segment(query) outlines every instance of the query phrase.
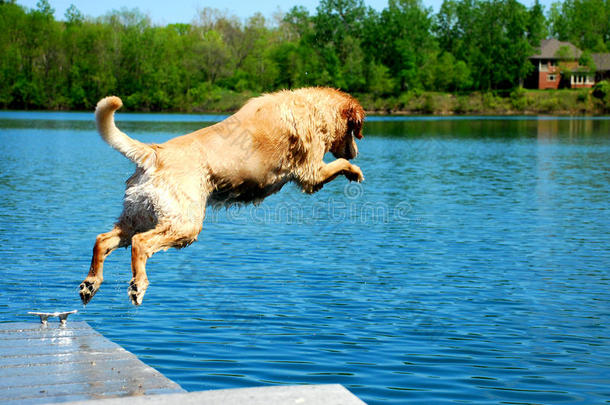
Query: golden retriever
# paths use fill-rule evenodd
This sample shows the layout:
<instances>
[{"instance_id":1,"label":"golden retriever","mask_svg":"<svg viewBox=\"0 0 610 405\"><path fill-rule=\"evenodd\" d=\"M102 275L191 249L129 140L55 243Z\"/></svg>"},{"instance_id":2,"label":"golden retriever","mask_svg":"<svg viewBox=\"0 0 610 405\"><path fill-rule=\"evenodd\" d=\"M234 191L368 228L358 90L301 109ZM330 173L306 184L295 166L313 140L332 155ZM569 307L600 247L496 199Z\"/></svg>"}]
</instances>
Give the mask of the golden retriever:
<instances>
[{"instance_id":1,"label":"golden retriever","mask_svg":"<svg viewBox=\"0 0 610 405\"><path fill-rule=\"evenodd\" d=\"M162 144L144 144L127 136L114 125L114 112L123 105L119 97L106 97L97 104L95 115L98 132L106 142L136 164L135 173L127 180L123 211L112 230L97 236L88 277L80 284L80 297L86 305L98 290L103 280L103 264L106 257L117 248L131 245L131 266L133 275L127 292L133 304L140 305L149 283L145 269L146 260L160 250L184 247L194 242L201 231L207 205L259 202L292 181L307 193L316 192L326 183L341 175L352 181L363 181L363 175L360 168L348 162L358 154L355 138L361 139L365 113L358 101L346 93L328 88L305 88L292 91L285 90L251 99L238 112L221 122L186 135L174 138ZM329 151L338 159L326 164L322 158Z\"/></svg>"}]
</instances>

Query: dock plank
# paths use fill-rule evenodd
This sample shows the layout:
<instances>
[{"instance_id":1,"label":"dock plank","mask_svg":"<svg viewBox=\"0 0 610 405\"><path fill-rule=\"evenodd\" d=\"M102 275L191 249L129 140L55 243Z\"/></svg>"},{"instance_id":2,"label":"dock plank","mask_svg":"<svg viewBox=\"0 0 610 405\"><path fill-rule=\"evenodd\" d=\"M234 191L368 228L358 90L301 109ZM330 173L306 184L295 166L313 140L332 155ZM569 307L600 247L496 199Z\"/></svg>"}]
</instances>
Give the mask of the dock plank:
<instances>
[{"instance_id":1,"label":"dock plank","mask_svg":"<svg viewBox=\"0 0 610 405\"><path fill-rule=\"evenodd\" d=\"M71 403L67 405L170 405L178 404L185 405L203 405L236 404L259 405L281 405L292 404L315 405L367 405L342 385L332 384L330 385L270 386L266 387L242 388L193 392L181 394L146 396L131 398L127 400L119 398L105 399L95 401Z\"/></svg>"},{"instance_id":2,"label":"dock plank","mask_svg":"<svg viewBox=\"0 0 610 405\"><path fill-rule=\"evenodd\" d=\"M69 322L64 326L50 322L46 325L31 323L0 323L0 402L7 403L33 404L54 402L77 401L138 395L179 393L184 391L181 387L141 361L134 355L104 337L93 329L85 322Z\"/></svg>"}]
</instances>

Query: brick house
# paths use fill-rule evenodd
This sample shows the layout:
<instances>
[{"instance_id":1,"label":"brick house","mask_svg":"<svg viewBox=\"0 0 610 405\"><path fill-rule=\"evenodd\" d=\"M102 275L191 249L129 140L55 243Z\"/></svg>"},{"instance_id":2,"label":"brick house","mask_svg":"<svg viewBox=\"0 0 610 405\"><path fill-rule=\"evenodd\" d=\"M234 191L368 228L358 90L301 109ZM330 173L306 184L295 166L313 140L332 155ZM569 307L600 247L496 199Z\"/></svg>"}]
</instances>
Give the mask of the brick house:
<instances>
[{"instance_id":1,"label":"brick house","mask_svg":"<svg viewBox=\"0 0 610 405\"><path fill-rule=\"evenodd\" d=\"M582 51L571 43L561 41L553 38L542 40L537 52L529 58L534 66L533 74L528 78L526 86L531 88L546 89L557 89L561 87L575 88L592 87L595 83L595 75L585 67L579 66L578 59L582 56ZM569 76L565 73L569 71Z\"/></svg>"}]
</instances>

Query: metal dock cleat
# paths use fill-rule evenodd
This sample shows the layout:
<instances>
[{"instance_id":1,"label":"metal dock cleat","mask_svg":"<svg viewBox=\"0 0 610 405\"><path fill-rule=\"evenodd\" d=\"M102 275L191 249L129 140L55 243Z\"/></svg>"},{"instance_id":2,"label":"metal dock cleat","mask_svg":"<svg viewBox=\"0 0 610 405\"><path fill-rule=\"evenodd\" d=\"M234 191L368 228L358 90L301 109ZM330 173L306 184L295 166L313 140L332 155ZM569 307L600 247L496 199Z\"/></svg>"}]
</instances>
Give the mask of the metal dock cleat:
<instances>
[{"instance_id":1,"label":"metal dock cleat","mask_svg":"<svg viewBox=\"0 0 610 405\"><path fill-rule=\"evenodd\" d=\"M61 326L66 324L68 315L73 314L79 312L76 310L71 310L73 311L61 312L54 312L50 313L44 312L28 312L28 314L39 316L42 324L45 325L47 324L47 319L50 317L59 317Z\"/></svg>"}]
</instances>

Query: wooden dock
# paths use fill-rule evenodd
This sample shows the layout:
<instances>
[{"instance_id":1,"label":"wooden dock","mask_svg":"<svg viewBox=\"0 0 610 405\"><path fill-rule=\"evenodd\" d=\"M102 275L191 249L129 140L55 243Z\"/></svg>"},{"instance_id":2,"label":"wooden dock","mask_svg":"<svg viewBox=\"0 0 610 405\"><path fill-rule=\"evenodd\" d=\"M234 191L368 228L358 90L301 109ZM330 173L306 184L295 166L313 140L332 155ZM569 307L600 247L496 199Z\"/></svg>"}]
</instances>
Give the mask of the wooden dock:
<instances>
[{"instance_id":1,"label":"wooden dock","mask_svg":"<svg viewBox=\"0 0 610 405\"><path fill-rule=\"evenodd\" d=\"M0 323L0 403L33 404L56 402L79 401L126 396L185 392L181 387L141 361L133 354L105 338L93 329L85 322L69 322L64 326L50 320L45 326L33 320L31 323Z\"/></svg>"},{"instance_id":2,"label":"wooden dock","mask_svg":"<svg viewBox=\"0 0 610 405\"><path fill-rule=\"evenodd\" d=\"M171 405L178 403L184 405L246 404L255 405L295 404L314 405L360 405L365 404L341 385L315 385L277 386L192 392L188 393L177 384L142 362L134 355L101 335L84 322L69 322L64 325L50 319L46 325L33 321L29 323L0 323L0 404L34 404L68 402L85 405Z\"/></svg>"}]
</instances>

